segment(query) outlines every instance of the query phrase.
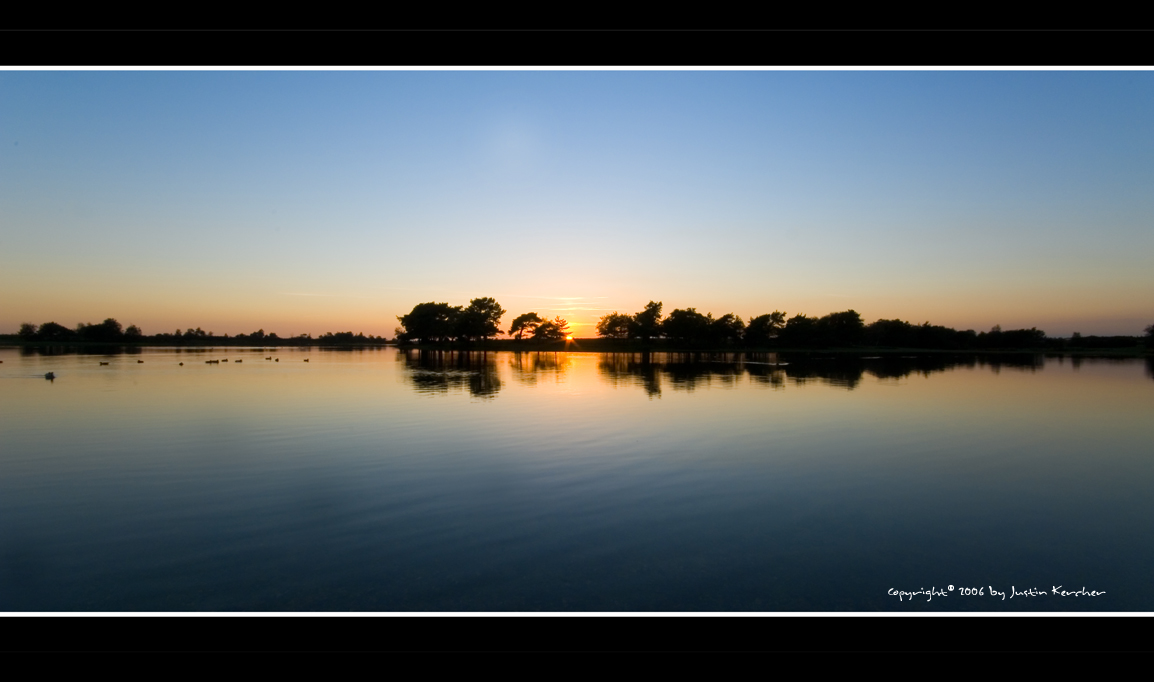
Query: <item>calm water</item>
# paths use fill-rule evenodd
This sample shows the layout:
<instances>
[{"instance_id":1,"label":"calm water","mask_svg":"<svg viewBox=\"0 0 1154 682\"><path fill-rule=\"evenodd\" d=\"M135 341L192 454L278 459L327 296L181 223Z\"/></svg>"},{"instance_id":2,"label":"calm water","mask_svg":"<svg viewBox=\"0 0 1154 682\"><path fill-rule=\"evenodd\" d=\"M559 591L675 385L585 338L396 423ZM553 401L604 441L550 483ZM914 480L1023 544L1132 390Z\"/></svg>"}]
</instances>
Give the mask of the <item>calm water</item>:
<instances>
[{"instance_id":1,"label":"calm water","mask_svg":"<svg viewBox=\"0 0 1154 682\"><path fill-rule=\"evenodd\" d=\"M280 610L463 611L1154 610L1154 371L1148 361L938 358L836 360L820 358L566 354L409 354L394 350L146 350L138 354L28 354L7 347L0 356L0 611ZM1106 591L1098 597L1022 596L1009 591L1058 587ZM887 591L935 588L948 595L901 600ZM966 596L948 587L985 587L984 596Z\"/></svg>"}]
</instances>

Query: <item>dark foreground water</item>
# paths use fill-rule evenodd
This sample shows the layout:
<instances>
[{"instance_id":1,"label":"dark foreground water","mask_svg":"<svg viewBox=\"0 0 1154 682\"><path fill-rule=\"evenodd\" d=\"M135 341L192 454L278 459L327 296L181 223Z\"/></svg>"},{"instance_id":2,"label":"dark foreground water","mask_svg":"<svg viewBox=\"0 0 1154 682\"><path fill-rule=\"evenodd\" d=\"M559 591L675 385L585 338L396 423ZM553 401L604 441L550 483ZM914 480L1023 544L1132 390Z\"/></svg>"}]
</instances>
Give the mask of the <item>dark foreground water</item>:
<instances>
[{"instance_id":1,"label":"dark foreground water","mask_svg":"<svg viewBox=\"0 0 1154 682\"><path fill-rule=\"evenodd\" d=\"M0 348L0 611L440 610L469 611L1154 610L1154 378L1148 361L941 357L844 359L566 354L408 354L391 349L362 351L147 349L137 355L40 354ZM1097 596L1054 595L1056 588L1105 592ZM890 591L942 590L905 599Z\"/></svg>"}]
</instances>

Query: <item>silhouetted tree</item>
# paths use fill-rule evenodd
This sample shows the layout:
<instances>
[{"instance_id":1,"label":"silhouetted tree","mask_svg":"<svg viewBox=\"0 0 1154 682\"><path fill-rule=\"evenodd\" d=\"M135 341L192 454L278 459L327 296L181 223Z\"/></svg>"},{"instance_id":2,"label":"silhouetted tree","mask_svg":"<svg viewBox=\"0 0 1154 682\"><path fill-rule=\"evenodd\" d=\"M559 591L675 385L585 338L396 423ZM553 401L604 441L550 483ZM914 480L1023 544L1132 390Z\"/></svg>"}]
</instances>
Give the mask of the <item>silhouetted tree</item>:
<instances>
[{"instance_id":1,"label":"silhouetted tree","mask_svg":"<svg viewBox=\"0 0 1154 682\"><path fill-rule=\"evenodd\" d=\"M601 317L596 327L597 334L602 337L623 339L629 337L630 333L630 329L633 319L631 316L614 312Z\"/></svg>"},{"instance_id":2,"label":"silhouetted tree","mask_svg":"<svg viewBox=\"0 0 1154 682\"><path fill-rule=\"evenodd\" d=\"M695 308L673 310L660 326L661 331L666 337L690 343L699 343L705 341L710 326L713 321L711 316L708 317L697 312Z\"/></svg>"},{"instance_id":3,"label":"silhouetted tree","mask_svg":"<svg viewBox=\"0 0 1154 682\"><path fill-rule=\"evenodd\" d=\"M566 321L558 316L553 320L544 322L537 326L533 333L534 340L552 341L564 339L569 335L569 327Z\"/></svg>"},{"instance_id":4,"label":"silhouetted tree","mask_svg":"<svg viewBox=\"0 0 1154 682\"><path fill-rule=\"evenodd\" d=\"M19 328L18 335L22 340L29 341L35 340L37 337L37 326L31 323L22 323Z\"/></svg>"},{"instance_id":5,"label":"silhouetted tree","mask_svg":"<svg viewBox=\"0 0 1154 682\"><path fill-rule=\"evenodd\" d=\"M989 333L978 334L977 345L982 348L1015 349L1040 348L1044 347L1046 342L1045 332L1035 328L1003 331L999 325L995 325Z\"/></svg>"},{"instance_id":6,"label":"silhouetted tree","mask_svg":"<svg viewBox=\"0 0 1154 682\"><path fill-rule=\"evenodd\" d=\"M1077 334L1065 343L1072 348L1102 349L1109 348L1133 348L1147 337L1123 336L1098 336L1092 335L1084 337L1076 333Z\"/></svg>"},{"instance_id":7,"label":"silhouetted tree","mask_svg":"<svg viewBox=\"0 0 1154 682\"><path fill-rule=\"evenodd\" d=\"M1144 329L1147 341L1154 340L1154 324L1152 324Z\"/></svg>"},{"instance_id":8,"label":"silhouetted tree","mask_svg":"<svg viewBox=\"0 0 1154 682\"><path fill-rule=\"evenodd\" d=\"M100 324L86 324L82 323L77 325L76 332L80 339L85 341L112 342L121 340L123 336L122 328L119 322L112 318L108 318Z\"/></svg>"},{"instance_id":9,"label":"silhouetted tree","mask_svg":"<svg viewBox=\"0 0 1154 682\"><path fill-rule=\"evenodd\" d=\"M890 320L880 319L867 326L865 330L864 340L867 345L878 347L913 347L917 344L914 340L915 336L912 325L908 322L897 319Z\"/></svg>"},{"instance_id":10,"label":"silhouetted tree","mask_svg":"<svg viewBox=\"0 0 1154 682\"><path fill-rule=\"evenodd\" d=\"M741 342L745 329L745 324L740 316L728 313L711 322L709 333L711 343L729 345L735 345Z\"/></svg>"},{"instance_id":11,"label":"silhouetted tree","mask_svg":"<svg viewBox=\"0 0 1154 682\"><path fill-rule=\"evenodd\" d=\"M744 337L749 346L768 346L777 338L786 323L786 312L775 311L774 312L752 318L745 330Z\"/></svg>"},{"instance_id":12,"label":"silhouetted tree","mask_svg":"<svg viewBox=\"0 0 1154 682\"><path fill-rule=\"evenodd\" d=\"M931 325L927 322L919 327L898 319L888 320L880 319L865 327L861 343L872 347L943 349L961 350L976 347L977 334L972 330L961 331L938 325Z\"/></svg>"},{"instance_id":13,"label":"silhouetted tree","mask_svg":"<svg viewBox=\"0 0 1154 682\"><path fill-rule=\"evenodd\" d=\"M661 316L662 302L649 301L644 310L634 315L630 332L631 336L645 340L659 336L661 332Z\"/></svg>"},{"instance_id":14,"label":"silhouetted tree","mask_svg":"<svg viewBox=\"0 0 1154 682\"><path fill-rule=\"evenodd\" d=\"M124 339L129 340L136 341L141 339L143 336L142 330L136 325L130 325L124 332Z\"/></svg>"},{"instance_id":15,"label":"silhouetted tree","mask_svg":"<svg viewBox=\"0 0 1154 682\"><path fill-rule=\"evenodd\" d=\"M453 307L445 303L426 302L415 305L409 314L397 317L404 327L403 331L398 328L398 336L403 334L406 338L420 342L439 342L449 340L454 337L457 317L461 311L461 307Z\"/></svg>"},{"instance_id":16,"label":"silhouetted tree","mask_svg":"<svg viewBox=\"0 0 1154 682\"><path fill-rule=\"evenodd\" d=\"M789 319L779 335L780 345L787 347L850 347L860 345L863 340L865 328L860 316L855 310L833 313L820 318L810 318L802 314Z\"/></svg>"},{"instance_id":17,"label":"silhouetted tree","mask_svg":"<svg viewBox=\"0 0 1154 682\"><path fill-rule=\"evenodd\" d=\"M48 322L41 325L37 333L37 339L47 341L66 341L75 339L77 335L74 331L54 322Z\"/></svg>"},{"instance_id":18,"label":"silhouetted tree","mask_svg":"<svg viewBox=\"0 0 1154 682\"><path fill-rule=\"evenodd\" d=\"M865 327L859 313L851 309L847 311L829 314L819 319L817 324L819 339L819 343L829 346L842 347L850 347L860 345Z\"/></svg>"},{"instance_id":19,"label":"silhouetted tree","mask_svg":"<svg viewBox=\"0 0 1154 682\"><path fill-rule=\"evenodd\" d=\"M809 347L815 345L817 341L817 319L808 317L803 314L798 314L788 320L779 335L780 345L787 347Z\"/></svg>"},{"instance_id":20,"label":"silhouetted tree","mask_svg":"<svg viewBox=\"0 0 1154 682\"><path fill-rule=\"evenodd\" d=\"M533 333L539 325L546 321L535 312L530 312L521 315L514 319L508 332L511 337L515 335L518 340L522 339L524 333Z\"/></svg>"},{"instance_id":21,"label":"silhouetted tree","mask_svg":"<svg viewBox=\"0 0 1154 682\"><path fill-rule=\"evenodd\" d=\"M335 333L329 332L319 337L318 341L323 343L342 344L348 344L353 342L355 338L354 334L350 331L340 332Z\"/></svg>"},{"instance_id":22,"label":"silhouetted tree","mask_svg":"<svg viewBox=\"0 0 1154 682\"><path fill-rule=\"evenodd\" d=\"M471 301L469 305L457 313L454 327L455 335L460 340L467 341L495 336L500 333L499 321L506 311L492 298L476 298Z\"/></svg>"}]
</instances>

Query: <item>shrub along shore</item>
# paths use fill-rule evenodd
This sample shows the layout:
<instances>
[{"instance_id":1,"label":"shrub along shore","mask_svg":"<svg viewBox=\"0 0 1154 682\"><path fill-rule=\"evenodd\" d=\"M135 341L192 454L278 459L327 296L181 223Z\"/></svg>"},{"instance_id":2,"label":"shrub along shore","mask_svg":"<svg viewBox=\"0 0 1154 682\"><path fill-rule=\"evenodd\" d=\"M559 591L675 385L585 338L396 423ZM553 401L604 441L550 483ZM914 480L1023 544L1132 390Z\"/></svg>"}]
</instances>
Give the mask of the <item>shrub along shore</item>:
<instances>
[{"instance_id":1,"label":"shrub along shore","mask_svg":"<svg viewBox=\"0 0 1154 682\"><path fill-rule=\"evenodd\" d=\"M355 335L351 332L330 332L315 338L307 334L290 337L280 337L275 333L265 333L263 329L246 334L216 336L213 332L190 328L183 332L178 329L171 333L144 335L138 326L131 325L125 330L116 319L109 318L99 324L78 324L74 330L53 322L36 325L24 323L17 335L0 335L0 340L17 345L40 346L86 346L97 345L210 347L249 346L270 347L297 346L381 346L389 343L385 338L361 333Z\"/></svg>"}]
</instances>

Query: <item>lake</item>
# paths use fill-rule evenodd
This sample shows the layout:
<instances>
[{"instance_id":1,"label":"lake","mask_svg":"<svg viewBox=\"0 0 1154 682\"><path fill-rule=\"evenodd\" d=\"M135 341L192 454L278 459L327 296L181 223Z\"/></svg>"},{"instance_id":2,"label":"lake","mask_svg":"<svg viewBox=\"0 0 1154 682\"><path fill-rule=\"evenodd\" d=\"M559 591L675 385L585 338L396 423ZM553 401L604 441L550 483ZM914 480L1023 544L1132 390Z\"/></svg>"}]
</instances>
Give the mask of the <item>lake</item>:
<instances>
[{"instance_id":1,"label":"lake","mask_svg":"<svg viewBox=\"0 0 1154 682\"><path fill-rule=\"evenodd\" d=\"M1154 611L1148 579L1154 571L1154 367L1149 361L1010 356L839 357L835 356L444 352L302 349L141 349L127 354L58 353L1 348L0 365L0 611Z\"/></svg>"}]
</instances>

